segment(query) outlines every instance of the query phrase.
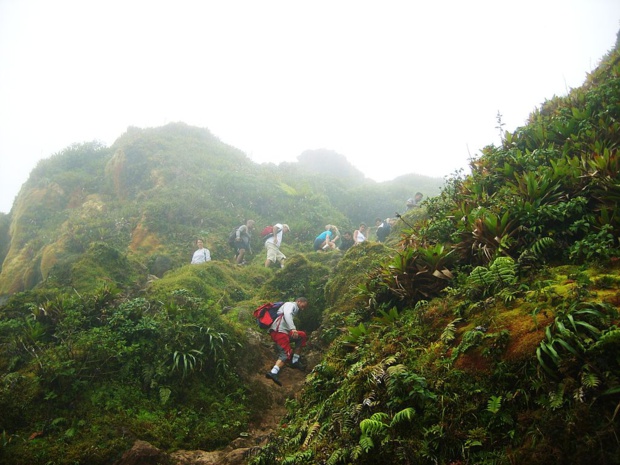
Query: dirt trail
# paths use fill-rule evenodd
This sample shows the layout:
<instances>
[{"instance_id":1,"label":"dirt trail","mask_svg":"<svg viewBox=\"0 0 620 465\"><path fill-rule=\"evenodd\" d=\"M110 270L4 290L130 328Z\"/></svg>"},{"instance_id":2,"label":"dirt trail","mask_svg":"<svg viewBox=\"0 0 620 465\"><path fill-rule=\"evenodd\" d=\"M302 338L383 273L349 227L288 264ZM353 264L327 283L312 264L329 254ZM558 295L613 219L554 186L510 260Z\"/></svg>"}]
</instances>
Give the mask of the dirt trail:
<instances>
[{"instance_id":1,"label":"dirt trail","mask_svg":"<svg viewBox=\"0 0 620 465\"><path fill-rule=\"evenodd\" d=\"M253 370L249 377L252 383L260 383L266 387L265 391L269 394L265 407L258 418L250 424L248 432L231 442L225 449L216 451L189 451L181 450L170 454L177 465L243 465L247 463L246 454L251 449L266 444L270 434L278 428L286 413L285 403L287 399L294 398L301 390L307 375L318 360L316 356L308 352L304 354L304 362L307 366L305 372L296 369L286 368L282 369L279 376L282 386L277 386L272 380L265 377L266 373L272 368L276 358L273 346L263 340L257 340L251 347L260 353L261 366Z\"/></svg>"},{"instance_id":2,"label":"dirt trail","mask_svg":"<svg viewBox=\"0 0 620 465\"><path fill-rule=\"evenodd\" d=\"M274 356L265 363L260 372L255 375L254 380L263 384L267 387L271 396L269 408L265 409L261 417L251 425L252 428L250 432L252 436L257 437L267 435L277 428L280 422L286 413L285 403L287 399L294 398L300 391L305 380L307 373L299 370L288 368L282 369L279 376L282 386L278 386L271 380L265 377L265 374L273 367Z\"/></svg>"}]
</instances>

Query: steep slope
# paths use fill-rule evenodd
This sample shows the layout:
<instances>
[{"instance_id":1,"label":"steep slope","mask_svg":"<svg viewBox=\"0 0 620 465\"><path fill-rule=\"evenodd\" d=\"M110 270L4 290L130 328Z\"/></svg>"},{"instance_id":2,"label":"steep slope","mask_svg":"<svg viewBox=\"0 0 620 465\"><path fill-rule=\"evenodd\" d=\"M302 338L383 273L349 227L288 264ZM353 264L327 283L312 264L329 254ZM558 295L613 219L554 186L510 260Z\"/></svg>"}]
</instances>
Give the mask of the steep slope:
<instances>
[{"instance_id":1,"label":"steep slope","mask_svg":"<svg viewBox=\"0 0 620 465\"><path fill-rule=\"evenodd\" d=\"M563 98L555 97L532 114L528 125L506 134L501 147L487 146L479 159L472 162L472 176L452 178L440 196L427 202L427 218L403 217L399 253L367 271L366 279L353 288L346 286L344 277L356 267L346 259L372 251L367 245L344 258L326 288L327 309L320 329L327 353L308 378L303 393L292 406L279 433L250 463L289 463L550 464L620 463L619 443L620 367L620 205L620 53L615 49L581 87Z\"/></svg>"}]
</instances>

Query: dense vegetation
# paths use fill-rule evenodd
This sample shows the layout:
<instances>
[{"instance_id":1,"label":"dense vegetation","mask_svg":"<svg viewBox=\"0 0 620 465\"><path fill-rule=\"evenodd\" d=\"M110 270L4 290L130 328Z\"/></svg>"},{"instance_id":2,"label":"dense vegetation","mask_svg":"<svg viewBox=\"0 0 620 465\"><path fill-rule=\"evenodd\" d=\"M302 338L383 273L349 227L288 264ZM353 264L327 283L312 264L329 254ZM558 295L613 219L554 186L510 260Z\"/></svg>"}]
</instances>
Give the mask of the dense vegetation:
<instances>
[{"instance_id":1,"label":"dense vegetation","mask_svg":"<svg viewBox=\"0 0 620 465\"><path fill-rule=\"evenodd\" d=\"M321 330L326 355L309 376L301 396L290 403L285 425L252 460L253 464L349 463L508 464L620 463L618 432L620 404L620 275L618 271L620 227L620 55L617 49L590 75L585 85L562 98L555 97L532 114L527 125L503 136L502 146L486 146L481 157L473 162L471 176L451 178L440 195L426 203L426 218L416 221L405 217L397 253L371 270L366 278L351 288L344 279L360 254L372 254L373 246L356 249L341 262L326 288L328 305Z\"/></svg>"},{"instance_id":2,"label":"dense vegetation","mask_svg":"<svg viewBox=\"0 0 620 465\"><path fill-rule=\"evenodd\" d=\"M328 222L347 228L403 209L403 200L420 187L406 183L370 184L336 156L340 178L320 171L326 152L304 153L298 165L255 166L242 154L214 139L207 131L176 124L152 130L131 129L109 148L88 144L73 147L41 163L22 190L7 222L0 225L6 235L0 292L10 295L0 308L0 459L11 464L111 463L139 437L167 450L222 447L240 434L260 414L262 390L251 378L262 362L250 311L261 301L307 295L312 305L301 321L322 356L299 395L287 403L289 413L266 446L252 450L248 459L252 464L301 463L540 464L620 463L618 432L620 404L620 216L620 51L615 49L581 87L534 110L527 125L505 135L500 146L486 146L467 177L457 172L422 208L403 213L387 243L368 242L343 253L310 253L312 237ZM226 233L248 216L265 225L275 219L289 223L293 232L283 248L289 259L285 270L264 269L260 252L247 267L232 266L225 244ZM216 260L199 266L187 265L193 237L205 236Z\"/></svg>"}]
</instances>

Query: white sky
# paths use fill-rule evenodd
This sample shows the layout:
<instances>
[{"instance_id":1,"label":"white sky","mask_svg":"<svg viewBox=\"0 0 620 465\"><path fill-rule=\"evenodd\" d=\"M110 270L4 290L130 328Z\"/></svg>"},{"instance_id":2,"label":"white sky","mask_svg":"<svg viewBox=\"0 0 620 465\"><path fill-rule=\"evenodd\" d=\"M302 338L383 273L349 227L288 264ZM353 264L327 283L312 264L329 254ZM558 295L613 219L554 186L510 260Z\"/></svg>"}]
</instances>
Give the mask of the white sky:
<instances>
[{"instance_id":1,"label":"white sky","mask_svg":"<svg viewBox=\"0 0 620 465\"><path fill-rule=\"evenodd\" d=\"M152 127L178 121L210 129L219 139L244 151L256 162L294 161L303 150L325 148L341 153L368 177L382 182L409 172L442 177L462 167L486 145L499 142L496 117L499 110L508 131L524 124L530 112L546 100L581 85L589 72L614 45L620 25L620 0L445 0L441 1L289 0L195 0L0 0L0 212L8 212L18 191L38 162L74 143L97 140L109 146L130 126Z\"/></svg>"}]
</instances>

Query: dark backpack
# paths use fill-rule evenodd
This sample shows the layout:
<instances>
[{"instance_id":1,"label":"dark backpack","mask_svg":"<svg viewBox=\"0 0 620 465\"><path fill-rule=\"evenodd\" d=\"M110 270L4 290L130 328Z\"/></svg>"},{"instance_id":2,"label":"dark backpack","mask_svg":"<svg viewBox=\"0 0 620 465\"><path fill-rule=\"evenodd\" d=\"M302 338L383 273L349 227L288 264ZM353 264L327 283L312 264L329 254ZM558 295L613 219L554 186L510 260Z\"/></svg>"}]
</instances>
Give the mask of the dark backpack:
<instances>
[{"instance_id":1,"label":"dark backpack","mask_svg":"<svg viewBox=\"0 0 620 465\"><path fill-rule=\"evenodd\" d=\"M233 248L235 248L236 242L236 233L238 228L235 228L229 235L228 240L228 244Z\"/></svg>"},{"instance_id":2,"label":"dark backpack","mask_svg":"<svg viewBox=\"0 0 620 465\"><path fill-rule=\"evenodd\" d=\"M257 323L261 329L268 329L277 317L277 313L279 309L285 302L276 302L274 303L270 302L260 306L255 310L253 314L256 319Z\"/></svg>"},{"instance_id":3,"label":"dark backpack","mask_svg":"<svg viewBox=\"0 0 620 465\"><path fill-rule=\"evenodd\" d=\"M273 236L273 226L267 226L262 230L261 234L261 238L264 240L265 240Z\"/></svg>"},{"instance_id":4,"label":"dark backpack","mask_svg":"<svg viewBox=\"0 0 620 465\"><path fill-rule=\"evenodd\" d=\"M385 221L381 223L381 224L378 228L376 233L378 238L380 242L383 242L391 232L391 228L390 224L386 221Z\"/></svg>"}]
</instances>

